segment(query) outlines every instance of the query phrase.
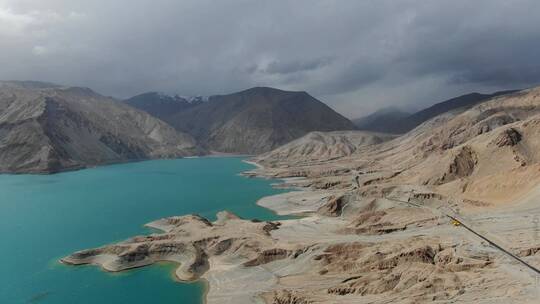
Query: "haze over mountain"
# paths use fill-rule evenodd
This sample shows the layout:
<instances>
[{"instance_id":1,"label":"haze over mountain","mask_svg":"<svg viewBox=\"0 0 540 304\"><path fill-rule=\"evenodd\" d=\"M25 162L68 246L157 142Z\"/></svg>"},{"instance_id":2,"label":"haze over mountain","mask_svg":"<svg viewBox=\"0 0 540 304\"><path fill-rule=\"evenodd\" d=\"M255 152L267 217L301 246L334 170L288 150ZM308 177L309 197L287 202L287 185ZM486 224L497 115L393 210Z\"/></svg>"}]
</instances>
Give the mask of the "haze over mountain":
<instances>
[{"instance_id":1,"label":"haze over mountain","mask_svg":"<svg viewBox=\"0 0 540 304\"><path fill-rule=\"evenodd\" d=\"M475 91L492 92L508 88L525 88L540 83L540 70L537 63L540 46L540 20L535 12L540 11L540 3L536 0L520 0L516 6L504 0L444 1L407 0L396 3L390 0L370 1L340 1L334 5L322 0L313 0L249 2L244 0L212 1L191 0L154 2L143 0L90 1L76 0L2 0L0 6L0 65L0 79L33 79L92 88L106 95L124 99L137 94L144 88L167 92L179 90L187 96L202 93L211 95L236 91L255 86L269 86L292 90L306 90L349 118L361 117L378 108L398 104L417 109L425 107L424 101L445 100L444 96L456 96ZM132 17L119 21L119 14Z\"/></svg>"},{"instance_id":2,"label":"haze over mountain","mask_svg":"<svg viewBox=\"0 0 540 304\"><path fill-rule=\"evenodd\" d=\"M124 101L129 105L142 110L156 117L163 119L194 106L198 105L204 101L204 97L193 97L189 98L157 92L149 92L134 96Z\"/></svg>"},{"instance_id":3,"label":"haze over mountain","mask_svg":"<svg viewBox=\"0 0 540 304\"><path fill-rule=\"evenodd\" d=\"M156 98L152 101L146 98L144 102L138 102L140 95L125 101L133 106L152 114L167 122L178 130L192 135L202 145L211 150L222 152L254 154L269 151L279 146L313 131L351 130L356 128L353 123L323 103L304 92L293 92L264 87L257 87L231 94L210 96L206 102L189 103L184 99L165 99L156 94L149 94L144 96Z\"/></svg>"},{"instance_id":4,"label":"haze over mountain","mask_svg":"<svg viewBox=\"0 0 540 304\"><path fill-rule=\"evenodd\" d=\"M360 130L375 131L387 133L401 134L410 131L424 122L438 115L455 110L464 111L472 107L477 104L487 101L494 97L512 93L517 90L508 90L506 91L501 91L490 94L472 93L453 98L433 105L427 108L412 114L408 114L393 108L387 108L378 111L365 117L353 120L355 124Z\"/></svg>"},{"instance_id":5,"label":"haze over mountain","mask_svg":"<svg viewBox=\"0 0 540 304\"><path fill-rule=\"evenodd\" d=\"M395 107L388 107L379 110L369 115L360 118L354 119L352 121L358 129L368 131L380 132L389 133L394 133L388 131L396 128L396 124L401 122L405 118L412 114Z\"/></svg>"},{"instance_id":6,"label":"haze over mountain","mask_svg":"<svg viewBox=\"0 0 540 304\"><path fill-rule=\"evenodd\" d=\"M36 82L0 82L0 172L29 172L48 173L109 163L156 158L168 158L202 154L203 150L198 147L191 136L177 131L163 122L142 111L132 108L121 102L98 94L87 88L65 87Z\"/></svg>"}]
</instances>

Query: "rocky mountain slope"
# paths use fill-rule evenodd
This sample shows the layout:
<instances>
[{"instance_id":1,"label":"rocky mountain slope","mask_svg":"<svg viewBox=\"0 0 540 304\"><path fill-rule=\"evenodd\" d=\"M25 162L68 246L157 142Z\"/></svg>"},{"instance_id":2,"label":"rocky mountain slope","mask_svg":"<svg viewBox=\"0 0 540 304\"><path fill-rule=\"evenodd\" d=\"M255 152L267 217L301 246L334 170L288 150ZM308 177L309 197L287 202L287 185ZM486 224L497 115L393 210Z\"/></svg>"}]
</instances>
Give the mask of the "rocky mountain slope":
<instances>
[{"instance_id":1,"label":"rocky mountain slope","mask_svg":"<svg viewBox=\"0 0 540 304\"><path fill-rule=\"evenodd\" d=\"M266 167L251 173L274 177L294 177L288 184L312 189L306 194L261 204L281 212L315 213L319 215L346 218L342 232L354 231L363 236L375 233L379 237L370 241L381 244L381 235L408 236L410 241L429 245L431 237L455 233L452 240L465 243L451 245L452 252L467 251L477 257L484 254L488 263L476 270L474 266L452 268L450 276L463 283L458 293L446 298L426 290L408 298L413 302L428 303L435 299L442 302L476 303L494 301L521 303L534 303L536 272L516 262L505 253L468 231L472 229L534 267L540 268L540 242L533 228L536 218L540 217L540 152L540 87L493 98L463 111L448 112L431 119L405 135L384 143L359 148L351 155L325 161L303 161L285 157L278 162L266 162L264 157L254 158ZM333 277L318 277L307 271L294 280L281 279L294 285L295 292L274 292L273 297L288 299L292 297L308 303L347 303L347 295L356 294L355 300L377 303L393 300L399 302L394 296L402 295L407 292L401 286L413 287L424 281L413 268L419 265L411 260L402 265L391 264L384 282L374 283L369 279L374 269L357 271L357 278L342 280L342 289L327 289L337 293L332 297L326 296L307 286L299 287L302 277L314 281L330 283ZM345 262L355 269L364 261L378 260L377 254L356 254L372 244L361 243L360 248L335 251L329 250L325 258L332 264ZM444 224L434 232L423 212L450 218L457 218L461 221ZM401 261L411 258L415 254L404 254ZM323 193L310 201L311 193ZM443 286L449 287L451 283L442 278ZM396 274L402 267L410 267L406 271ZM469 278L464 281L458 278L463 275ZM412 211L414 220L407 219ZM461 228L462 223L467 225L467 229Z\"/></svg>"},{"instance_id":2,"label":"rocky mountain slope","mask_svg":"<svg viewBox=\"0 0 540 304\"><path fill-rule=\"evenodd\" d=\"M484 102L494 97L513 93L517 91L502 91L491 94L472 93L464 95L444 101L412 114L406 115L403 112L389 111L376 112L366 117L354 120L359 130L375 131L387 133L402 134L408 132L424 122L438 115L451 111L464 111L479 103Z\"/></svg>"},{"instance_id":3,"label":"rocky mountain slope","mask_svg":"<svg viewBox=\"0 0 540 304\"><path fill-rule=\"evenodd\" d=\"M280 164L285 164L284 172L294 171L293 167L309 168L308 171L316 171L323 167L325 171L334 166L354 168L365 173L360 175L360 183L366 184L366 188L375 187L380 190L386 185L411 183L424 186L441 194L482 203L512 200L529 191L540 181L536 170L540 165L540 141L537 136L540 131L540 87L493 98L462 112L448 112L429 120L410 132L393 140L378 145L361 147L351 155L310 166L304 162L300 163L293 158L289 159L285 156L280 160L266 163L264 155L254 160L273 166L279 171ZM347 186L352 182L348 176L341 181Z\"/></svg>"},{"instance_id":4,"label":"rocky mountain slope","mask_svg":"<svg viewBox=\"0 0 540 304\"><path fill-rule=\"evenodd\" d=\"M257 87L240 92L226 95L218 95L209 97L208 101L200 103L196 106L180 109L173 114L169 113L164 114L157 111L150 112L172 125L178 130L192 135L204 146L211 150L222 152L254 154L268 151L279 146L313 131L353 130L355 126L347 119L305 92L291 92L265 87Z\"/></svg>"},{"instance_id":5,"label":"rocky mountain slope","mask_svg":"<svg viewBox=\"0 0 540 304\"><path fill-rule=\"evenodd\" d=\"M361 131L334 131L332 132L311 132L300 138L257 157L257 161L264 165L275 165L281 162L289 163L293 161L298 162L310 162L317 161L322 162L351 155L361 147L378 144L394 138L395 136L386 134Z\"/></svg>"},{"instance_id":6,"label":"rocky mountain slope","mask_svg":"<svg viewBox=\"0 0 540 304\"><path fill-rule=\"evenodd\" d=\"M36 82L0 82L0 172L24 172L47 173L108 163L155 158L177 157L201 154L202 150L198 147L192 137L177 131L163 122L143 112L128 106L121 102L100 95L86 88L68 88Z\"/></svg>"}]
</instances>

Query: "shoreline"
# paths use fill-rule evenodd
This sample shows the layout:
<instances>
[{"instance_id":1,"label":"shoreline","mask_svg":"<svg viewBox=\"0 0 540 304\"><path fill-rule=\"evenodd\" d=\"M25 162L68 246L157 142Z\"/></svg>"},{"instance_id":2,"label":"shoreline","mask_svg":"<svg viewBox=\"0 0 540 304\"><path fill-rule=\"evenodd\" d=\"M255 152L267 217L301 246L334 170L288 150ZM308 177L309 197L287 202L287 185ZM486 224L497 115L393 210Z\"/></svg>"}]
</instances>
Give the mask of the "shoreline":
<instances>
[{"instance_id":1,"label":"shoreline","mask_svg":"<svg viewBox=\"0 0 540 304\"><path fill-rule=\"evenodd\" d=\"M70 259L69 256L56 259L56 263L62 265L71 267L78 266L86 266L97 267L105 273L113 274L138 269L156 264L173 265L172 270L171 277L176 283L185 284L201 284L202 292L200 296L202 304L208 304L208 297L212 288L210 281L203 276L195 280L191 281L182 280L178 277L177 270L183 263L173 260L161 260L149 263L143 263L120 269L112 269L103 265L112 261L114 256L106 257L102 257L96 260L90 260L82 262ZM157 234L163 234L170 233L170 227L163 223L164 218L160 218L142 225L150 231L148 235ZM246 155L207 155L200 157L187 157L171 159L155 159L109 164L103 166L108 166L121 165L131 163L149 161L162 161L188 158L242 158ZM258 202L263 199L277 195L282 195L295 190L289 187L285 192L271 195L262 196L252 203L259 208L264 208L279 217L284 217L287 215L279 214L276 210L260 205ZM264 167L254 162L244 159L240 161L250 165L254 168L249 168L238 173L243 178L250 178L242 173L257 169L263 169ZM275 187L275 183L269 183L268 186L274 189L281 189ZM258 174L255 178L266 179L270 179ZM286 181L286 179L274 178L270 178L279 181ZM242 220L251 221L253 218L242 218ZM82 170L95 168L99 166L88 168L82 168ZM106 244L102 246L103 248L112 244ZM127 240L120 240L119 243L123 243ZM288 220L286 217L279 220ZM225 208L223 211L227 212ZM182 215L187 216L188 214Z\"/></svg>"},{"instance_id":2,"label":"shoreline","mask_svg":"<svg viewBox=\"0 0 540 304\"><path fill-rule=\"evenodd\" d=\"M241 160L245 163L252 165L256 167L256 169L264 170L265 169L264 166L254 161L249 160L245 159L246 160ZM263 178L262 176L258 176L258 177ZM243 171L242 173L244 173Z\"/></svg>"},{"instance_id":3,"label":"shoreline","mask_svg":"<svg viewBox=\"0 0 540 304\"><path fill-rule=\"evenodd\" d=\"M347 195L351 195L351 188L315 188L297 185L295 177L285 192L261 197L254 203L259 207L270 211L280 217L295 216L271 221L251 221L249 217L244 219L225 211L212 222L197 215L175 216L158 219L144 225L163 232L155 235L141 235L119 243L82 251L70 256L76 264L88 262L107 271L109 266L118 271L150 265L162 261L173 262L179 265L174 272L174 281L181 283L203 283L200 295L201 303L206 304L232 303L251 304L256 297L265 303L286 303L316 299L313 303L328 303L345 294L360 295L345 282L366 280L379 293L362 295L355 299L375 303L390 302L404 304L402 296L415 298L421 303L427 303L414 293L415 288L407 287L400 294L390 293L385 276L409 278L419 276L413 285L433 295L452 299L456 296L470 304L470 298L486 295L485 284L509 284L509 280L527 280L527 274L499 256L477 238L439 214L432 202L426 199L426 205L414 208L381 197L348 201ZM272 171L253 161L240 160L254 168L247 177L282 180L287 186L287 178L275 178ZM471 277L489 282L472 285L467 293L458 293L460 280L446 280L452 277L463 279ZM480 217L478 222L471 218L464 222L473 222L482 229L482 222L491 225L490 218L501 216L499 210L491 209L492 214ZM391 197L406 201L410 188L399 186L392 190ZM160 245L173 247L168 253L160 254ZM137 253L142 259L127 260L122 258ZM520 283L508 288L515 290L516 286L525 286ZM433 276L422 277L438 269ZM332 258L324 265L326 255ZM318 282L315 287L309 282ZM172 238L162 238L166 234Z\"/></svg>"},{"instance_id":4,"label":"shoreline","mask_svg":"<svg viewBox=\"0 0 540 304\"><path fill-rule=\"evenodd\" d=\"M280 217L286 217L282 220L296 219L310 216L311 212L289 210L284 212L279 210L275 205L277 201L281 201L289 196L304 195L316 192L306 187L301 187L289 184L289 181L295 181L299 179L292 176L292 178L283 177L285 178L275 178L263 175L255 171L256 170L264 171L265 167L257 162L244 159L243 162L257 167L239 174L247 178L257 178L269 180L270 179L280 181L280 183L273 183L269 185L273 188L276 189L284 190L284 192L259 198L255 203L256 205L269 211ZM265 204L265 201L269 201L274 203ZM299 178L304 179L306 178Z\"/></svg>"},{"instance_id":5,"label":"shoreline","mask_svg":"<svg viewBox=\"0 0 540 304\"><path fill-rule=\"evenodd\" d=\"M246 154L224 153L218 152L203 155L199 155L179 157L170 157L172 158L164 157L154 158L134 159L122 160L99 163L100 164L79 164L54 170L37 170L15 171L0 171L0 175L33 175L40 176L55 175L65 173L75 172L83 170L105 167L117 165L121 165L135 163L140 163L150 161L161 161L172 160L189 159L212 158L246 158L251 157L254 155Z\"/></svg>"},{"instance_id":6,"label":"shoreline","mask_svg":"<svg viewBox=\"0 0 540 304\"><path fill-rule=\"evenodd\" d=\"M213 222L199 218L178 217L166 219L164 223L172 227L168 234L76 253L72 256L75 261L99 261L109 255L116 258L113 266L119 268L148 261L192 255L193 259L186 259L188 269L179 269L180 277L197 278L204 275L209 283L206 300L209 304L252 304L258 296L266 303L423 303L441 302L478 303L537 303L538 279L540 260L540 239L538 235L540 219L540 175L537 151L540 144L538 137L540 123L534 110L538 108L540 89L533 89L507 97L498 97L462 111L453 111L428 121L395 140L373 144L363 138L346 137L339 141L312 140L301 143L304 148L288 147L261 157L243 160L247 164L256 168L242 175L259 178L306 177L305 181L290 181L273 187L294 186L304 191L297 193L291 191L261 198L256 204L279 215L302 214L303 218L264 223L239 219L230 213Z\"/></svg>"}]
</instances>

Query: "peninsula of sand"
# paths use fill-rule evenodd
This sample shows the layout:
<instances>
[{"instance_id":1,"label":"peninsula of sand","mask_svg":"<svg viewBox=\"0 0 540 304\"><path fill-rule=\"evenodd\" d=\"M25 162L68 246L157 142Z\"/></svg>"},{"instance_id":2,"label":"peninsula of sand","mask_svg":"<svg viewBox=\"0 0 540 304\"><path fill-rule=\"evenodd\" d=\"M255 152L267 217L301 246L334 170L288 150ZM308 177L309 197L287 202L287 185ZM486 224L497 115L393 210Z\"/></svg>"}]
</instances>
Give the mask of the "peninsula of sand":
<instances>
[{"instance_id":1,"label":"peninsula of sand","mask_svg":"<svg viewBox=\"0 0 540 304\"><path fill-rule=\"evenodd\" d=\"M196 215L170 217L146 224L163 232L138 236L116 244L80 251L62 259L67 264L96 264L108 271L120 271L164 261L178 262L176 277L182 281L207 280L209 288L205 298L208 304L241 303L304 304L309 303L537 303L540 292L539 280L540 256L540 87L494 98L472 108L449 112L430 120L406 134L398 137L357 131L337 132L314 132L275 150L253 158L259 167L244 175L285 179L283 185L297 190L261 199L258 204L282 215L299 215L291 219L269 222L240 218L226 211L220 212L214 222Z\"/></svg>"}]
</instances>

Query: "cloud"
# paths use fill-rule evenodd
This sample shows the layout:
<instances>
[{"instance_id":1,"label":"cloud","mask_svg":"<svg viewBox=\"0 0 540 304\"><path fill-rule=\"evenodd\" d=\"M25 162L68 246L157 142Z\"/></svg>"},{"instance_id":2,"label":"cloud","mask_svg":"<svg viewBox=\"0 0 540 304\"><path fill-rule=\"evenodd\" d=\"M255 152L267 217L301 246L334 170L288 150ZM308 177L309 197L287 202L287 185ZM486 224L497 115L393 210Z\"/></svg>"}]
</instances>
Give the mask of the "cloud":
<instances>
[{"instance_id":1,"label":"cloud","mask_svg":"<svg viewBox=\"0 0 540 304\"><path fill-rule=\"evenodd\" d=\"M3 7L0 1L0 35L14 37L22 35L30 34L34 31L38 30L41 27L47 27L61 20L61 17L56 12L49 10L40 11L34 10L26 12L17 12L9 8Z\"/></svg>"},{"instance_id":2,"label":"cloud","mask_svg":"<svg viewBox=\"0 0 540 304\"><path fill-rule=\"evenodd\" d=\"M9 9L4 8L0 7L0 34L4 36L10 36L18 34L24 31L25 28L30 25L34 22L34 18L32 16L23 14L18 14L14 13Z\"/></svg>"},{"instance_id":3,"label":"cloud","mask_svg":"<svg viewBox=\"0 0 540 304\"><path fill-rule=\"evenodd\" d=\"M272 61L265 67L256 69L264 73L273 74L289 74L301 72L305 72L315 70L326 66L331 63L332 59L329 57L322 57L324 58L319 58L307 60L301 59L302 60L279 61Z\"/></svg>"},{"instance_id":4,"label":"cloud","mask_svg":"<svg viewBox=\"0 0 540 304\"><path fill-rule=\"evenodd\" d=\"M48 51L46 47L42 46L34 46L32 50L33 53L37 56L45 55L47 52Z\"/></svg>"},{"instance_id":5,"label":"cloud","mask_svg":"<svg viewBox=\"0 0 540 304\"><path fill-rule=\"evenodd\" d=\"M540 2L535 0L483 0L427 1L419 0L337 1L315 0L282 1L140 0L94 1L72 0L0 0L0 79L31 79L91 87L104 94L125 97L146 91L167 91L188 95L225 93L261 85L297 90L306 90L349 116L358 116L382 106L418 107L468 92L527 87L540 83L540 19L535 15L540 9Z\"/></svg>"}]
</instances>

